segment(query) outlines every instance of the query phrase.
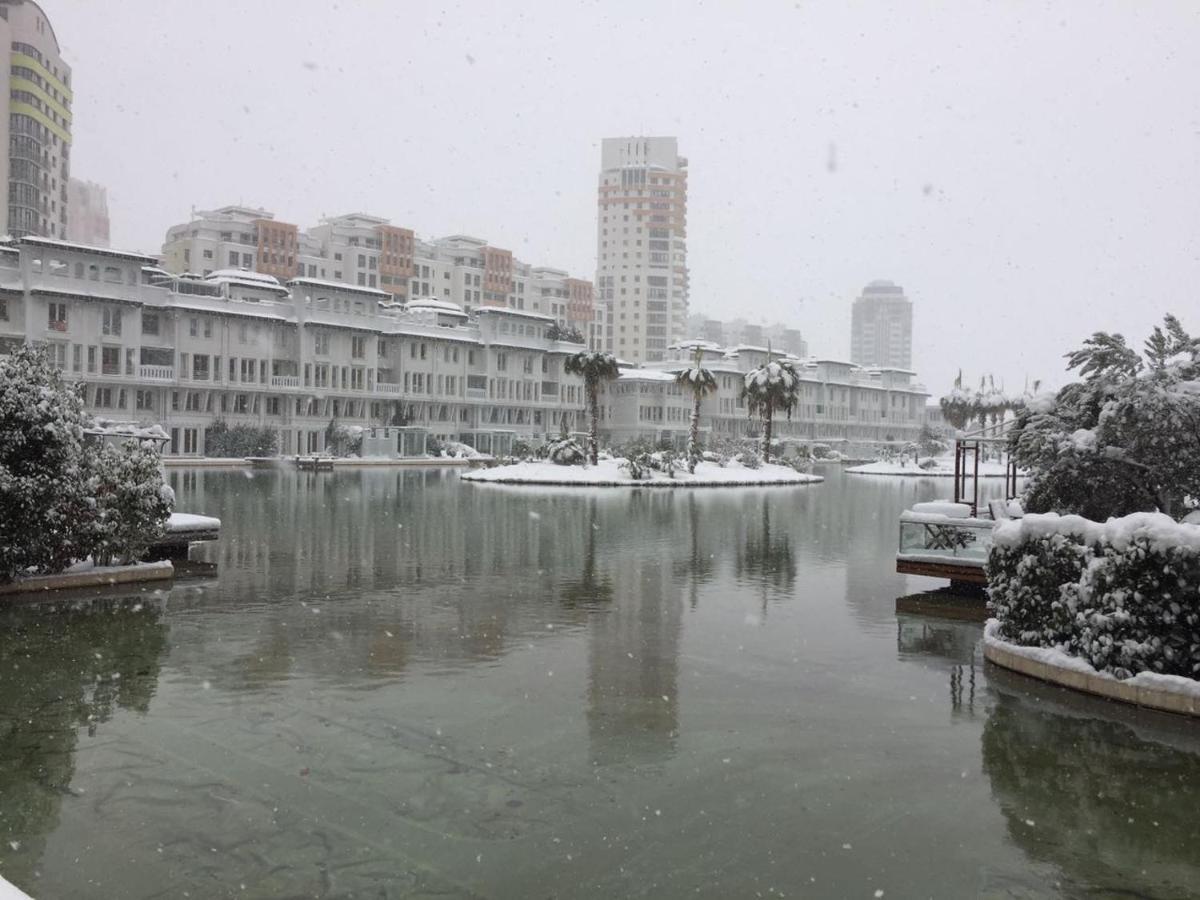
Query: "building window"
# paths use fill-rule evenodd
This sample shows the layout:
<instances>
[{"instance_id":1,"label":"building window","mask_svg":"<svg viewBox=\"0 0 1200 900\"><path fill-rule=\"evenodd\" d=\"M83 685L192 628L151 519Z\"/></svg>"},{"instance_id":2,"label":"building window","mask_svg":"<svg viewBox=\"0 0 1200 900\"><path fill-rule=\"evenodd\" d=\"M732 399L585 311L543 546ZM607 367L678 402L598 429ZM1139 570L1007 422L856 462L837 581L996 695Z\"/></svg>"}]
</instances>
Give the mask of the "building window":
<instances>
[{"instance_id":1,"label":"building window","mask_svg":"<svg viewBox=\"0 0 1200 900\"><path fill-rule=\"evenodd\" d=\"M152 314L143 312L142 317L142 333L145 335L157 335L160 333L159 318L157 314Z\"/></svg>"},{"instance_id":2,"label":"building window","mask_svg":"<svg viewBox=\"0 0 1200 900\"><path fill-rule=\"evenodd\" d=\"M56 331L63 332L67 331L67 309L65 303L50 303L48 306L48 329Z\"/></svg>"},{"instance_id":3,"label":"building window","mask_svg":"<svg viewBox=\"0 0 1200 900\"><path fill-rule=\"evenodd\" d=\"M118 307L104 307L102 315L102 334L112 336L120 336L122 332L122 310Z\"/></svg>"}]
</instances>

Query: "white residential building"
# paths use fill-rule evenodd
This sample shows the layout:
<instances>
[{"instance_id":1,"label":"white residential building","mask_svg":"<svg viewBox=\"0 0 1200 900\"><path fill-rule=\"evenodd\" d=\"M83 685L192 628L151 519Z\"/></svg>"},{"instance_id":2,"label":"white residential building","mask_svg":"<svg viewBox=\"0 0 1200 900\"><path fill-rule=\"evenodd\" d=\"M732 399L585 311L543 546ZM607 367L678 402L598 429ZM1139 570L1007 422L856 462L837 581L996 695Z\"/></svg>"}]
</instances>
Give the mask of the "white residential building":
<instances>
[{"instance_id":1,"label":"white residential building","mask_svg":"<svg viewBox=\"0 0 1200 900\"><path fill-rule=\"evenodd\" d=\"M61 370L81 384L88 410L102 417L162 425L170 436L169 454L202 456L206 429L217 420L273 429L283 454L323 452L330 421L377 430L399 424L445 438L501 449L517 437L537 442L558 432L564 419L570 431L585 428L583 384L564 372L563 361L581 345L551 338L553 319L535 311L484 305L467 314L457 302L431 296L400 304L387 291L305 276L282 284L272 276L240 269L216 269L206 276L169 274L153 257L29 236L0 244L0 353L25 340L47 345ZM779 437L851 447L877 441L911 440L920 432L927 394L906 371L862 369L845 362L794 360L802 372L803 394L792 420L777 423ZM691 362L696 345L674 345L653 367L624 369L620 378L601 392L602 432L606 442L643 437L683 444L691 400L675 385L671 374ZM705 433L734 437L753 430L739 394L745 372L767 359L766 348L742 347L727 350L705 344L701 349L718 379L719 391L704 402Z\"/></svg>"},{"instance_id":2,"label":"white residential building","mask_svg":"<svg viewBox=\"0 0 1200 900\"><path fill-rule=\"evenodd\" d=\"M621 359L636 364L666 359L668 346L686 337L689 287L686 248L687 160L679 155L675 137L621 137L602 140L598 195L596 288L598 300L608 306L607 349Z\"/></svg>"}]
</instances>

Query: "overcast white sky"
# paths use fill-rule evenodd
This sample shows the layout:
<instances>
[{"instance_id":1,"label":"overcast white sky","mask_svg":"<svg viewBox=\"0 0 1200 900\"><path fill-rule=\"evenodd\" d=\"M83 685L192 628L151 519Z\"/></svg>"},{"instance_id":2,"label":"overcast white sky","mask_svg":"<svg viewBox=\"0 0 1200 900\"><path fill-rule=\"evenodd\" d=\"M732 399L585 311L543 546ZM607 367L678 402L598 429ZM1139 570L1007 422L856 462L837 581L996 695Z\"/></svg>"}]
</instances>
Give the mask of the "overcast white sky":
<instances>
[{"instance_id":1,"label":"overcast white sky","mask_svg":"<svg viewBox=\"0 0 1200 900\"><path fill-rule=\"evenodd\" d=\"M962 367L971 378L988 371L1018 388L1027 376L1062 381L1062 353L1099 327L1138 339L1168 310L1200 332L1200 6L1196 2L949 3L681 2L288 2L42 0L75 73L73 174L109 186L113 245L159 252L164 231L197 209L237 202L264 207L305 228L322 216L358 210L383 215L425 237L461 232L483 237L527 260L594 277L596 179L601 137L635 133L676 135L690 163L689 244L692 310L715 316L787 321L804 329L814 353L847 356L851 299L872 278L901 283L915 303L915 365L936 396Z\"/></svg>"}]
</instances>

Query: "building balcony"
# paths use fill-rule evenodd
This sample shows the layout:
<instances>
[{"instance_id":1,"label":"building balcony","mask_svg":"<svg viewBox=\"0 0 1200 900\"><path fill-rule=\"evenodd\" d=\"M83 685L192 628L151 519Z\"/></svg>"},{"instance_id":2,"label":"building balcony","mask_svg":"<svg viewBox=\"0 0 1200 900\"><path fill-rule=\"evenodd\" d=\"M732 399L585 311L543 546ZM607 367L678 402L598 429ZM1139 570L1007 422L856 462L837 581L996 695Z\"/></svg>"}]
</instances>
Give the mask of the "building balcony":
<instances>
[{"instance_id":1,"label":"building balcony","mask_svg":"<svg viewBox=\"0 0 1200 900\"><path fill-rule=\"evenodd\" d=\"M151 382L173 382L175 379L174 370L173 366L150 365L140 365L138 368L138 376L140 380Z\"/></svg>"},{"instance_id":2,"label":"building balcony","mask_svg":"<svg viewBox=\"0 0 1200 900\"><path fill-rule=\"evenodd\" d=\"M402 395L402 386L396 383L380 382L376 382L376 392L388 395Z\"/></svg>"},{"instance_id":3,"label":"building balcony","mask_svg":"<svg viewBox=\"0 0 1200 900\"><path fill-rule=\"evenodd\" d=\"M280 375L273 375L270 379L270 386L277 388L290 388L297 389L301 387L300 376Z\"/></svg>"}]
</instances>

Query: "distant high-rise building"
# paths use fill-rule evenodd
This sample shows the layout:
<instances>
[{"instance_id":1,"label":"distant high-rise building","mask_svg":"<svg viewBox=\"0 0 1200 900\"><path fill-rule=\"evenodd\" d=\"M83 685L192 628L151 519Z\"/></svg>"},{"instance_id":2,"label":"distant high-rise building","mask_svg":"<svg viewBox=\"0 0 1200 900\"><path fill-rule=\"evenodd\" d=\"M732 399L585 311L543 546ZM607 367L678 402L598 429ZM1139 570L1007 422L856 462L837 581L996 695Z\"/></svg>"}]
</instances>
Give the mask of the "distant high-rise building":
<instances>
[{"instance_id":1,"label":"distant high-rise building","mask_svg":"<svg viewBox=\"0 0 1200 900\"><path fill-rule=\"evenodd\" d=\"M864 366L912 369L912 303L905 295L902 287L886 280L876 280L867 285L853 303L851 333L851 361Z\"/></svg>"},{"instance_id":2,"label":"distant high-rise building","mask_svg":"<svg viewBox=\"0 0 1200 900\"><path fill-rule=\"evenodd\" d=\"M0 5L0 48L9 53L10 65L0 67L0 95L10 100L8 114L0 117L0 145L8 148L7 178L1 180L5 194L6 233L15 236L35 235L63 239L67 236L68 192L72 113L71 69L60 56L59 43L45 14L34 0L8 0Z\"/></svg>"},{"instance_id":3,"label":"distant high-rise building","mask_svg":"<svg viewBox=\"0 0 1200 900\"><path fill-rule=\"evenodd\" d=\"M68 183L68 214L66 236L67 240L77 243L100 247L110 247L110 223L107 202L106 188L98 184L71 177Z\"/></svg>"},{"instance_id":4,"label":"distant high-rise building","mask_svg":"<svg viewBox=\"0 0 1200 900\"><path fill-rule=\"evenodd\" d=\"M607 308L608 349L620 358L635 363L663 360L669 345L686 337L689 287L686 248L687 160L679 156L676 137L638 137L604 138L601 150L597 223L598 257L596 296Z\"/></svg>"}]
</instances>

